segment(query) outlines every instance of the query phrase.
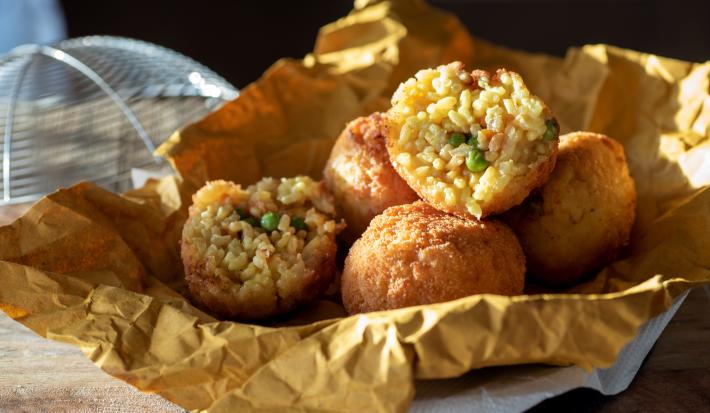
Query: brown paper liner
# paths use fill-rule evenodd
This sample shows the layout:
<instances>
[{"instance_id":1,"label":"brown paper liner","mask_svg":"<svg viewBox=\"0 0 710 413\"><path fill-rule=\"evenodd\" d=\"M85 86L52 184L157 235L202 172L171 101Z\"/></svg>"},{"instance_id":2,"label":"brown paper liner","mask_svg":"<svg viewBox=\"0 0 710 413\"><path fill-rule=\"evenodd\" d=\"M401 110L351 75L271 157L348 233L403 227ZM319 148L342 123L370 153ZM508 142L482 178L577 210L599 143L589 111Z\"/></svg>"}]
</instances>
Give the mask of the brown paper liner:
<instances>
[{"instance_id":1,"label":"brown paper liner","mask_svg":"<svg viewBox=\"0 0 710 413\"><path fill-rule=\"evenodd\" d=\"M157 152L171 160L178 176L150 182L144 187L119 197L86 182L47 196L11 225L0 228L0 309L43 336L79 346L101 369L147 392L156 392L187 409L218 412L251 410L404 411L413 398L413 379L454 377L476 368L530 363L575 364L587 369L609 366L643 323L667 309L675 297L695 285L710 282L710 130L709 63L694 64L602 45L570 49L564 58L514 51L472 38L456 18L417 1L357 1L351 14L322 28L313 53L301 60L279 60L258 80L220 110L174 134ZM626 255L582 284L563 292L511 297L477 295L447 303L346 317L338 303L325 299L269 327L217 320L190 305L185 297L177 242L190 194L209 179L229 179L246 185L264 176L305 174L318 178L333 142L348 120L386 107L396 85L419 69L461 59L470 68L494 69L502 67L521 72L531 90L550 105L564 132L582 129L606 134L623 143L638 190L638 217Z\"/></svg>"}]
</instances>

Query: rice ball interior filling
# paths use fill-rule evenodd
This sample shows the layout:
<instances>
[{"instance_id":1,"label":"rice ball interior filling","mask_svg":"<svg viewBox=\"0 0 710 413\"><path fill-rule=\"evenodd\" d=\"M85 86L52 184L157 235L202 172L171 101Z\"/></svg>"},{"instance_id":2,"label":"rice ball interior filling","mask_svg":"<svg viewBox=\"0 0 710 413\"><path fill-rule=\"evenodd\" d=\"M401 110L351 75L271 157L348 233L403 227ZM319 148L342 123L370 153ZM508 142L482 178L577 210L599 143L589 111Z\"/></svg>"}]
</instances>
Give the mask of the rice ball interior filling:
<instances>
[{"instance_id":1,"label":"rice ball interior filling","mask_svg":"<svg viewBox=\"0 0 710 413\"><path fill-rule=\"evenodd\" d=\"M388 113L390 129L390 153L399 170L405 169L408 181L418 186L425 196L451 207L460 206L476 217L482 216L480 205L506 186L513 178L526 174L547 160L554 149L557 135L557 125L543 102L529 91L519 74L501 69L494 76L480 70L468 74L459 61L433 69L420 70L416 75L400 85L392 99L392 108Z\"/></svg>"},{"instance_id":2,"label":"rice ball interior filling","mask_svg":"<svg viewBox=\"0 0 710 413\"><path fill-rule=\"evenodd\" d=\"M333 219L335 211L332 199L319 184L308 177L278 179L266 178L245 189L238 185L223 181L211 182L195 194L188 221L185 226L184 241L190 242L204 261L208 274L228 281L237 299L264 304L295 294L302 284L301 278L316 265L343 226Z\"/></svg>"}]
</instances>

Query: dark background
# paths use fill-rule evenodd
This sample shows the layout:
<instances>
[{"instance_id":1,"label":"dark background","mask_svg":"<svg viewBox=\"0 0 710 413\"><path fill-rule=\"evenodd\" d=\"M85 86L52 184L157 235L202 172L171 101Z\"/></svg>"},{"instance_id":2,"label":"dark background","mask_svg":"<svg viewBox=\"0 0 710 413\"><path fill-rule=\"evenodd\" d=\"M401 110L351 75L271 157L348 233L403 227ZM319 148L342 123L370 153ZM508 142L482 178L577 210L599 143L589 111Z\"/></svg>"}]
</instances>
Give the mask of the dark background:
<instances>
[{"instance_id":1,"label":"dark background","mask_svg":"<svg viewBox=\"0 0 710 413\"><path fill-rule=\"evenodd\" d=\"M264 1L168 1L128 0L114 1L62 0L70 37L98 34L117 35L141 39L174 49L193 58L214 70L240 89L260 76L279 57L301 57L312 50L319 27L346 15L352 9L352 1L344 0ZM501 0L430 0L429 3L457 14L473 35L512 47L562 56L568 47L594 43L606 43L665 56L694 61L710 61L710 1L661 1L639 0L604 1L576 0L569 1ZM590 412L602 410L609 398L591 390L578 389L544 402L533 409L534 412L559 411L579 411Z\"/></svg>"},{"instance_id":2,"label":"dark background","mask_svg":"<svg viewBox=\"0 0 710 413\"><path fill-rule=\"evenodd\" d=\"M168 1L128 0L114 1L62 0L70 37L97 34L106 34L132 37L166 46L189 56L206 65L240 88L254 80L279 57L301 57L312 50L319 27L346 15L352 9L352 0L259 1ZM473 35L515 48L562 55L568 47L592 43L608 43L623 47L691 61L705 61L710 59L710 2L627 0L616 1L564 0L541 1L527 0L432 0L428 2L457 14Z\"/></svg>"}]
</instances>

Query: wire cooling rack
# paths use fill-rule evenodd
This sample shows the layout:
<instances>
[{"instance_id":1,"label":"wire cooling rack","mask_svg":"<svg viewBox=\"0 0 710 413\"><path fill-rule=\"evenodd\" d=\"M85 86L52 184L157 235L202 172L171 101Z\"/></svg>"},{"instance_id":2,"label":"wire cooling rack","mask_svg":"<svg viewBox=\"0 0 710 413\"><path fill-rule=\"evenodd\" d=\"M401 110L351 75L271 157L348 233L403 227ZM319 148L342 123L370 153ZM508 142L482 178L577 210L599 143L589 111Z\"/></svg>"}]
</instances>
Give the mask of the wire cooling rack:
<instances>
[{"instance_id":1,"label":"wire cooling rack","mask_svg":"<svg viewBox=\"0 0 710 413\"><path fill-rule=\"evenodd\" d=\"M93 36L66 40L50 46L38 45L20 46L0 59L0 146L2 153L0 161L0 205L32 201L60 187L67 186L81 180L89 180L112 191L122 191L130 188L131 168L161 167L163 161L153 155L154 149L180 127L199 118L237 96L237 89L205 66L172 50L142 41L108 36Z\"/></svg>"}]
</instances>

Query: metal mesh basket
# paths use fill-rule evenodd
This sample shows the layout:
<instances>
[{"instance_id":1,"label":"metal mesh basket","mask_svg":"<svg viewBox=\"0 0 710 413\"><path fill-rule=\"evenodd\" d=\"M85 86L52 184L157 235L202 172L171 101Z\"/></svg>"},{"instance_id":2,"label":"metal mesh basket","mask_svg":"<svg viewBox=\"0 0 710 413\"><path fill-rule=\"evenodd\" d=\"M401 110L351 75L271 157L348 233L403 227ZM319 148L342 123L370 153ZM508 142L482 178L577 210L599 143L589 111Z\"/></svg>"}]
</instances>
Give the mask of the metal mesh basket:
<instances>
[{"instance_id":1,"label":"metal mesh basket","mask_svg":"<svg viewBox=\"0 0 710 413\"><path fill-rule=\"evenodd\" d=\"M236 97L238 92L232 85L201 64L176 52L150 43L117 37L93 36L63 41L51 46L33 45L20 46L0 59L0 143L3 155L1 160L0 205L34 200L60 187L70 185L80 180L89 180L115 192L129 189L131 169L161 165L163 160L153 157L154 149L180 127L203 116L223 103Z\"/></svg>"}]
</instances>

